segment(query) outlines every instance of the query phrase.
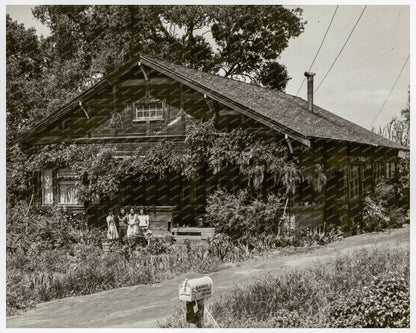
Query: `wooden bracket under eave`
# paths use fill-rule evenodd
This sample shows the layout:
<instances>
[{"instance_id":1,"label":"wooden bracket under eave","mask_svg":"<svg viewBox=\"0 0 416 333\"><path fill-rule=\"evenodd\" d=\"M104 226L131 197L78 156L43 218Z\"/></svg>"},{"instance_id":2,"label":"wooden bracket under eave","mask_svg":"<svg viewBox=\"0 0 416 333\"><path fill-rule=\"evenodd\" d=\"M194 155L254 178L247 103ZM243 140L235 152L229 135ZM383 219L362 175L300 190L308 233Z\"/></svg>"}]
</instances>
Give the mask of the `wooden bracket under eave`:
<instances>
[{"instance_id":1,"label":"wooden bracket under eave","mask_svg":"<svg viewBox=\"0 0 416 333\"><path fill-rule=\"evenodd\" d=\"M145 96L147 102L149 100L149 96L150 84L149 76L146 72L141 62L139 60L138 65L139 67L144 76L145 82Z\"/></svg>"},{"instance_id":2,"label":"wooden bracket under eave","mask_svg":"<svg viewBox=\"0 0 416 333\"><path fill-rule=\"evenodd\" d=\"M289 137L286 133L285 135L285 139L287 143L290 153L291 154L293 154L293 147Z\"/></svg>"},{"instance_id":3,"label":"wooden bracket under eave","mask_svg":"<svg viewBox=\"0 0 416 333\"><path fill-rule=\"evenodd\" d=\"M82 101L79 101L79 105L85 114L88 120L89 118L90 120L90 117L87 111L83 106L83 105Z\"/></svg>"}]
</instances>

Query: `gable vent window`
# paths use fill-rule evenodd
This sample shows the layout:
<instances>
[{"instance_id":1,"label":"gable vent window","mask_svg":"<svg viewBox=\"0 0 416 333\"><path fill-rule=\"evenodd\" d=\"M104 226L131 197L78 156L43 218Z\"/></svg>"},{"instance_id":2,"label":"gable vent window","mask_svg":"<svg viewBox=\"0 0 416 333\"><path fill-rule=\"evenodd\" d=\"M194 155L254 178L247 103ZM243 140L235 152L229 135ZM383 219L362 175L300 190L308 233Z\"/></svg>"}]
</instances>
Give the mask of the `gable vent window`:
<instances>
[{"instance_id":1,"label":"gable vent window","mask_svg":"<svg viewBox=\"0 0 416 333\"><path fill-rule=\"evenodd\" d=\"M133 107L134 117L133 121L140 122L140 121L155 120L163 120L164 108L164 104L162 101L154 100L155 101L150 101L147 103L133 103Z\"/></svg>"}]
</instances>

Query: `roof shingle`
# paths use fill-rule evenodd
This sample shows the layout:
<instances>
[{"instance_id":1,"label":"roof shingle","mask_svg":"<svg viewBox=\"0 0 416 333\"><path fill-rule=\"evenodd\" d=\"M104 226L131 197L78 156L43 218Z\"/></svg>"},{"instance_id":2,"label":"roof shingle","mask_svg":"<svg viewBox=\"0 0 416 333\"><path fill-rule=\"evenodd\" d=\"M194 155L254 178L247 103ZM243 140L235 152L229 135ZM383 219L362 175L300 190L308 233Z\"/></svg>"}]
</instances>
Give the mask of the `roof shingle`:
<instances>
[{"instance_id":1,"label":"roof shingle","mask_svg":"<svg viewBox=\"0 0 416 333\"><path fill-rule=\"evenodd\" d=\"M397 143L391 141L318 106L314 105L313 113L308 109L307 102L303 99L295 96L239 81L219 76L188 68L151 57L145 56L146 60L150 61L156 65L163 66L193 82L200 84L217 93L238 103L287 127L309 138L319 138L354 142L372 145L403 149L406 149Z\"/></svg>"}]
</instances>

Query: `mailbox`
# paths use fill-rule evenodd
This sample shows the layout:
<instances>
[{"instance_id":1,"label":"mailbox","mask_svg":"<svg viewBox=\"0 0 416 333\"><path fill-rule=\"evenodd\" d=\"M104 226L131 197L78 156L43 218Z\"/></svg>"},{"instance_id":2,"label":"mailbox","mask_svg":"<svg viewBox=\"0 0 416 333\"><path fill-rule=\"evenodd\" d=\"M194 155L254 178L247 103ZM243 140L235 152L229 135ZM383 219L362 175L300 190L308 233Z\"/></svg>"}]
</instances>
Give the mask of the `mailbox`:
<instances>
[{"instance_id":1,"label":"mailbox","mask_svg":"<svg viewBox=\"0 0 416 333\"><path fill-rule=\"evenodd\" d=\"M211 296L213 288L213 283L211 278L207 276L188 280L187 279L180 285L179 290L179 300L190 302L201 300L205 299Z\"/></svg>"}]
</instances>

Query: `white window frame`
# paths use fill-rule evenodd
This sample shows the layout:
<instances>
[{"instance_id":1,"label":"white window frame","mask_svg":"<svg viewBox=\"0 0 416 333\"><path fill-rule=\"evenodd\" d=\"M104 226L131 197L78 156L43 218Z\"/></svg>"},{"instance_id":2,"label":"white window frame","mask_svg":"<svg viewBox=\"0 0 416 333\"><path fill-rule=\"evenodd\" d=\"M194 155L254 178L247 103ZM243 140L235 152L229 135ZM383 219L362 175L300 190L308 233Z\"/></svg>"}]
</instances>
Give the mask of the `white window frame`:
<instances>
[{"instance_id":1,"label":"white window frame","mask_svg":"<svg viewBox=\"0 0 416 333\"><path fill-rule=\"evenodd\" d=\"M163 120L164 118L164 106L162 101L151 101L151 102L143 104L144 103L133 103L134 117L133 122L151 121L158 120Z\"/></svg>"}]
</instances>

